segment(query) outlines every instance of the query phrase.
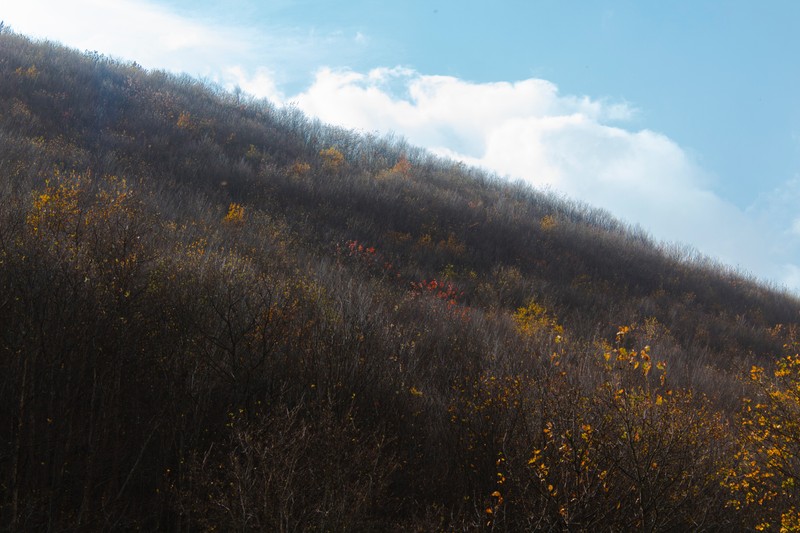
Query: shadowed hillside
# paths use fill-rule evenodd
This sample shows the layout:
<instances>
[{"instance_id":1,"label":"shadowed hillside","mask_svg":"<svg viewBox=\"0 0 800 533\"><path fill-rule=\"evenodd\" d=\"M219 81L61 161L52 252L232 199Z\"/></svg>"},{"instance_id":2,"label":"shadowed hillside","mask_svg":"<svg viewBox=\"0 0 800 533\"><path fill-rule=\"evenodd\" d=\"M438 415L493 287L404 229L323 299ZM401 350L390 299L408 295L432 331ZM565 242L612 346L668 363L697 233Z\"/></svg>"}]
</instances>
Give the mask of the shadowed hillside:
<instances>
[{"instance_id":1,"label":"shadowed hillside","mask_svg":"<svg viewBox=\"0 0 800 533\"><path fill-rule=\"evenodd\" d=\"M12 530L228 530L241 531L634 530L671 531L793 527L800 524L793 478L798 471L799 300L685 250L661 245L600 211L430 155L391 137L377 137L326 126L290 109L232 94L191 79L31 40L0 30L0 403L0 527Z\"/></svg>"}]
</instances>

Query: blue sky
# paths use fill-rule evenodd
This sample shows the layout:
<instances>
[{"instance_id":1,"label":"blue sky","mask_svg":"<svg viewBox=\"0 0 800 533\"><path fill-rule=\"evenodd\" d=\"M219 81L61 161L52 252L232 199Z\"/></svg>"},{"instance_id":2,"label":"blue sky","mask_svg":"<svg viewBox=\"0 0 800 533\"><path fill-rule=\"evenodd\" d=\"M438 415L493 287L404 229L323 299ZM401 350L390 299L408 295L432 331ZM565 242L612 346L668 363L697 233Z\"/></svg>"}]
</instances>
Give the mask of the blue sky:
<instances>
[{"instance_id":1,"label":"blue sky","mask_svg":"<svg viewBox=\"0 0 800 533\"><path fill-rule=\"evenodd\" d=\"M366 131L394 132L439 154L454 157L606 209L626 221L638 224L658 239L690 244L705 254L800 292L800 68L795 56L800 48L800 1L605 1L601 2L437 0L394 2L376 1L134 0L0 0L0 19L18 32L138 62L146 67L185 72L283 104L291 103L323 120Z\"/></svg>"}]
</instances>

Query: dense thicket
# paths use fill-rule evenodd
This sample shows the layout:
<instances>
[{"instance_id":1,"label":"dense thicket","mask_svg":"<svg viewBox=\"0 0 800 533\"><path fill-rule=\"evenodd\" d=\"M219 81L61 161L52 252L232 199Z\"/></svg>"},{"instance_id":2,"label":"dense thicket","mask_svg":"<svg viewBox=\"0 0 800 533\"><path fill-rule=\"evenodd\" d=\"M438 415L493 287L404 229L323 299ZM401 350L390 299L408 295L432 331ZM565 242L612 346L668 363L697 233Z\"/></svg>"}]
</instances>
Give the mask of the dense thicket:
<instances>
[{"instance_id":1,"label":"dense thicket","mask_svg":"<svg viewBox=\"0 0 800 533\"><path fill-rule=\"evenodd\" d=\"M308 119L296 110L233 95L199 82L4 32L0 32L0 404L0 527L16 530L131 529L272 531L411 530L725 530L731 527L789 527L797 517L794 486L797 398L790 393L800 364L784 358L772 377L773 360L796 353L800 301L685 251L665 247L596 210L426 154L400 141L333 128Z\"/></svg>"}]
</instances>

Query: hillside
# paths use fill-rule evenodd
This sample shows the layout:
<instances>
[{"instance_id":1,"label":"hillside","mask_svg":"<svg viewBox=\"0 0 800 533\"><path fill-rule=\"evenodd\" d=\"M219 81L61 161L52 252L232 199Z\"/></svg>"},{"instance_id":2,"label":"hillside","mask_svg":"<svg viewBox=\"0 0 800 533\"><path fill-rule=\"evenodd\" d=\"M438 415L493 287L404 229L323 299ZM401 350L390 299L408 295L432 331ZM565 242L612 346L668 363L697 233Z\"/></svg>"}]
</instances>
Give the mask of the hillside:
<instances>
[{"instance_id":1,"label":"hillside","mask_svg":"<svg viewBox=\"0 0 800 533\"><path fill-rule=\"evenodd\" d=\"M0 526L12 530L108 529L318 531L553 530L725 530L796 520L797 398L785 393L797 384L798 300L680 248L660 245L605 213L432 156L399 140L327 127L290 108L282 109L193 80L0 31L0 402Z\"/></svg>"}]
</instances>

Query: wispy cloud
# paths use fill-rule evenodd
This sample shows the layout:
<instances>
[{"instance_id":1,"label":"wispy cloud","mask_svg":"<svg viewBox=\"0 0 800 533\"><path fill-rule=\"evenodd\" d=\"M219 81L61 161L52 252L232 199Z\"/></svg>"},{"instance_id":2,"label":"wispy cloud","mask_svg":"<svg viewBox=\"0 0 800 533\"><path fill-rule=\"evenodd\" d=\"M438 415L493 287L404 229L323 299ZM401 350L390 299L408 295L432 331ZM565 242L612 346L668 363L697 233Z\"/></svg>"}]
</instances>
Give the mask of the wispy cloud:
<instances>
[{"instance_id":1,"label":"wispy cloud","mask_svg":"<svg viewBox=\"0 0 800 533\"><path fill-rule=\"evenodd\" d=\"M143 66L187 73L225 84L237 83L259 96L276 97L275 83L292 84L306 83L321 61L333 58L338 52L346 55L363 48L368 36L326 32L277 24L227 24L213 18L208 11L179 12L151 0L74 0L67 2L56 0L27 0L18 2L6 2L0 14L5 23L20 33L61 42L80 50L96 50L120 59L134 60ZM270 72L268 82L265 72Z\"/></svg>"},{"instance_id":2,"label":"wispy cloud","mask_svg":"<svg viewBox=\"0 0 800 533\"><path fill-rule=\"evenodd\" d=\"M154 3L131 0L118 0L111 2L96 0L75 0L68 2L41 0L26 0L26 2L12 2L3 8L3 17L17 31L31 35L56 40L80 49L97 50L113 56L134 60L148 67L169 68L192 68L197 70L218 65L224 58L244 53L248 47L248 36L232 29L211 26L176 14Z\"/></svg>"}]
</instances>

